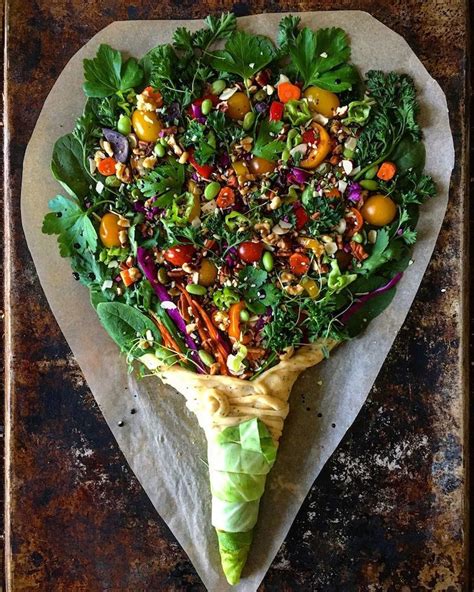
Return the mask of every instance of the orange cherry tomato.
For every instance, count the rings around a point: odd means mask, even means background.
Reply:
[[[243,120],[246,114],[251,110],[251,106],[250,101],[247,95],[243,92],[238,91],[233,94],[227,101],[228,110],[226,112],[229,117],[234,120]]]
[[[119,233],[122,227],[118,226],[119,216],[111,212],[104,215],[101,219],[99,230],[99,235],[102,243],[106,248],[119,247],[122,245],[119,239]]]
[[[214,284],[216,280],[218,271],[216,266],[210,259],[204,258],[201,263],[199,271],[198,279],[198,283],[203,286],[208,287]]]
[[[319,137],[317,141],[317,146],[311,150],[307,158],[301,161],[300,166],[307,169],[313,169],[318,167],[325,159],[331,150],[331,140],[328,133],[324,127],[316,123],[313,124],[319,133]]]
[[[136,135],[137,135],[138,139],[147,142],[155,142],[159,139],[159,134],[162,129],[162,124],[155,112],[149,111],[145,111],[135,110],[132,115],[132,125]]]
[[[168,249],[163,253],[165,260],[175,266],[181,266],[186,263],[190,263],[195,252],[195,249],[193,245],[186,244],[182,245],[177,245]]]
[[[252,263],[260,261],[263,253],[264,248],[264,244],[260,242],[246,241],[240,244],[238,249],[238,253],[240,257],[244,262],[248,263]]]
[[[100,161],[98,165],[98,169],[101,174],[105,176],[109,176],[114,175],[116,171],[115,168],[116,163],[115,159],[111,157],[107,157]]]
[[[352,207],[349,211],[348,215],[346,216],[347,228],[346,233],[348,237],[352,236],[360,230],[364,224],[364,220],[360,211]]]
[[[374,226],[384,226],[392,222],[396,216],[397,212],[397,207],[394,201],[390,197],[380,194],[376,194],[368,198],[361,210],[362,215],[365,221]]]
[[[233,190],[229,187],[223,187],[220,191],[216,200],[216,203],[218,207],[223,209],[227,208],[231,206],[235,203],[235,194]]]
[[[251,173],[258,175],[273,172],[276,166],[274,162],[265,159],[260,157],[253,157],[248,163],[248,167]]]
[[[289,264],[292,272],[297,275],[303,275],[308,272],[310,264],[310,259],[306,256],[300,253],[293,253],[289,259]]]

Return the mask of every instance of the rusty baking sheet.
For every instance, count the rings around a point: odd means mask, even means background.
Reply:
[[[448,211],[432,261],[410,313],[360,415],[315,484],[262,585],[261,591],[461,590],[467,587],[465,408],[467,395],[465,312],[467,295],[465,211],[467,124],[466,101],[467,15],[464,1],[350,1],[298,1],[299,10],[363,9],[403,35],[447,94],[457,158],[453,175]],[[289,2],[255,2],[179,1],[115,3],[41,0],[31,4],[13,0],[7,3],[6,126],[8,142],[6,153],[5,237],[7,441],[7,586],[9,590],[74,591],[204,591],[191,564],[151,505],[118,449],[48,308],[22,235],[19,208],[23,153],[46,96],[68,59],[94,34],[114,20],[203,17],[208,12],[234,8],[237,13],[291,11],[297,5]]]

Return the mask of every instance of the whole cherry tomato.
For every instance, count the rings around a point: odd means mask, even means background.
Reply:
[[[111,212],[107,212],[101,219],[99,231],[99,235],[102,243],[106,248],[117,247],[121,245],[119,238],[119,233],[121,228],[118,224],[119,216]]]
[[[165,260],[175,266],[181,266],[186,263],[190,263],[195,252],[195,249],[193,245],[185,244],[183,245],[177,245],[168,249],[164,252],[164,256]]]
[[[227,108],[228,106],[227,114],[231,119],[236,120],[243,120],[246,114],[251,111],[251,104],[249,99],[245,93],[240,91],[233,94],[227,101]]]
[[[397,207],[394,201],[390,197],[380,194],[372,195],[365,203],[361,211],[362,215],[366,222],[374,226],[378,226],[380,227],[391,223],[394,219],[397,213]]]
[[[241,243],[238,249],[238,253],[240,257],[243,261],[247,263],[251,263],[258,262],[261,258],[263,253],[264,247],[263,243],[259,242],[246,241]]]
[[[310,263],[310,259],[306,256],[300,253],[294,253],[290,256],[289,261],[290,267],[292,272],[297,275],[303,275],[308,272]]]

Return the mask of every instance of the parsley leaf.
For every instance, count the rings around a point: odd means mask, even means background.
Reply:
[[[195,120],[189,120],[186,130],[182,137],[182,141],[185,147],[194,146],[195,148],[194,153],[194,157],[198,163],[198,164],[203,165],[212,160],[216,152],[216,148],[209,143],[206,128],[206,126]]]
[[[74,255],[76,251],[83,251],[87,248],[94,252],[97,247],[97,233],[86,211],[83,211],[80,205],[76,202],[59,195],[49,201],[48,207],[53,211],[46,215],[43,222],[42,231],[47,235],[58,234],[58,240],[61,256],[66,257]]]
[[[100,44],[96,57],[92,59],[85,59],[83,63],[84,67],[84,76],[86,81],[83,86],[86,96],[102,98],[110,96],[120,91],[124,92],[137,86],[142,82],[143,76],[143,71],[136,60],[132,57],[123,63],[121,53],[105,44]]]
[[[232,143],[240,139],[246,135],[245,132],[241,126],[227,118],[223,112],[214,109],[207,117],[206,123],[215,133],[218,140],[229,148]]]
[[[303,332],[299,325],[300,317],[300,312],[298,308],[286,304],[273,308],[273,316],[271,321],[266,324],[263,330],[263,344],[267,349],[279,352],[283,351],[286,347],[299,345],[303,339]]]
[[[168,161],[158,166],[145,177],[138,182],[138,186],[142,193],[148,198],[157,196],[157,200],[153,204],[158,207],[165,207],[171,204],[174,197],[181,194],[185,180],[185,165],[180,164],[174,158],[169,158]]]
[[[283,121],[271,121],[265,118],[261,121],[258,134],[252,152],[256,156],[272,161],[277,160],[279,156],[283,151],[285,147],[285,143],[283,141],[275,139],[277,135],[281,132],[283,125]]]
[[[283,57],[289,54],[289,47],[294,44],[296,40],[301,19],[299,16],[287,15],[280,20],[277,37],[278,53],[279,58]]]
[[[219,39],[226,39],[235,31],[237,23],[235,14],[228,12],[226,13],[222,13],[220,16],[208,15],[204,21],[207,26],[195,32],[192,37],[192,42],[194,46],[200,49],[204,52]]]
[[[347,63],[350,57],[350,49],[346,33],[340,28],[331,28],[321,29],[315,32],[308,28],[304,28],[298,35],[294,43],[289,49],[291,59],[306,87],[313,84],[332,92],[339,92],[350,89],[359,79],[357,71],[354,66]]]
[[[244,80],[248,79],[268,65],[275,58],[275,49],[273,43],[269,38],[259,35],[248,34],[243,31],[238,31],[233,33],[226,43],[224,50],[214,52],[210,60],[211,65],[216,69],[220,71],[232,73],[239,76]]]

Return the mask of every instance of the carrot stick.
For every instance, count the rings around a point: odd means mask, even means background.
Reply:
[[[218,331],[207,314],[200,305],[195,301],[193,301],[202,318],[203,319],[210,334],[216,343],[218,350],[222,355],[225,360],[227,360],[227,353],[220,341],[220,337]]]

